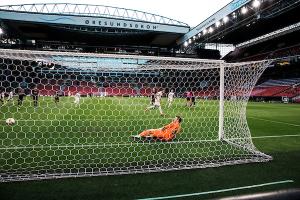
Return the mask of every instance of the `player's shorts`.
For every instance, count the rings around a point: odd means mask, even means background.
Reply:
[[[163,131],[161,130],[163,129],[148,129],[150,130],[146,130],[139,134],[142,137],[152,136],[155,140],[156,139],[163,141],[169,141],[173,139],[174,137],[174,135],[170,133]]]
[[[154,103],[155,108],[156,107],[160,107],[161,106],[160,103]]]
[[[186,100],[189,101],[192,99],[189,97],[187,97]]]
[[[32,97],[34,101],[38,101],[38,96],[34,96],[36,95],[32,96]]]

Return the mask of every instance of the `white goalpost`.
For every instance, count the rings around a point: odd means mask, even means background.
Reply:
[[[225,61],[127,55],[117,55],[19,50],[0,50],[0,90],[1,94],[0,109],[0,182],[73,177],[141,173],[212,167],[257,162],[267,162],[273,158],[259,151],[253,144],[246,117],[246,107],[251,92],[257,81],[268,65],[269,61],[237,63],[225,63]],[[173,120],[179,117],[183,120],[173,128]],[[6,120],[12,118],[14,123],[7,124]],[[132,135],[142,136],[137,141]],[[145,131],[150,134],[145,137],[141,133]]]

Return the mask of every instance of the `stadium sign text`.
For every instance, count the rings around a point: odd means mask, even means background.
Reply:
[[[111,27],[126,28],[147,29],[145,30],[154,30],[158,29],[158,27],[157,25],[153,25],[142,23],[137,22],[135,23],[115,21],[111,21],[93,20],[85,20],[85,24],[88,25],[95,25],[107,27]]]
[[[241,7],[249,1],[250,0],[236,0],[230,3],[231,12],[232,11],[233,11]]]
[[[189,31],[189,27],[174,25],[170,24],[156,23],[144,21],[138,21],[121,19],[117,19],[100,17],[74,16],[63,15],[51,14],[27,13],[10,11],[4,11],[0,10],[0,20],[11,20],[24,21],[36,23],[43,23],[52,24],[67,25],[84,26],[97,27],[101,27],[127,29],[140,30],[161,32],[182,33],[186,33]]]

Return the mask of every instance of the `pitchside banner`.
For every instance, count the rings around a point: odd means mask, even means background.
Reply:
[[[128,20],[120,19],[107,18],[103,17],[92,17],[74,16],[66,15],[46,14],[28,13],[8,11],[0,11],[0,19],[13,20],[20,21],[24,21],[36,23],[58,24],[71,25],[81,26],[102,27],[114,28],[131,29],[150,31],[164,32],[181,33],[186,33],[189,31],[189,27],[156,23],[149,23],[141,21]]]

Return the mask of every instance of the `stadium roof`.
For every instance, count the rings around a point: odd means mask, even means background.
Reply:
[[[208,18],[178,40],[177,44],[183,44],[187,45],[193,43],[223,43],[238,44],[277,30],[296,23],[300,21],[300,17],[299,13],[300,9],[300,0],[234,0],[216,13]]]
[[[156,23],[166,24],[173,25],[188,26],[188,24],[172,19],[158,15],[146,12],[135,10],[115,7],[100,5],[79,4],[63,3],[44,3],[42,4],[32,4],[10,5],[0,6],[0,10],[5,10],[21,12],[36,13],[50,14],[69,15],[83,16],[100,17],[106,17],[118,19],[123,19],[141,21]]]
[[[1,27],[3,27],[8,35],[26,40],[30,39],[37,40],[48,40],[76,42],[82,42],[91,45],[107,45],[111,46],[118,45],[128,45],[147,46],[168,47],[174,45],[176,39],[180,37],[184,34],[189,31],[190,27],[185,23],[162,16],[140,11],[122,8],[97,5],[58,3],[51,3],[49,4],[29,4],[0,6],[0,19],[2,23]]]
[[[0,6],[0,18],[1,26],[10,38],[16,38],[22,41],[33,40],[37,43],[50,44],[58,44],[62,43],[80,46],[105,47],[129,47],[134,49],[141,48],[149,49],[154,48],[171,48],[182,44],[213,43],[223,43],[236,45],[283,28],[300,21],[300,16],[298,13],[300,6],[300,0],[234,0],[192,29],[185,23],[162,16],[140,11],[122,8],[98,5],[59,3],[27,4]]]

